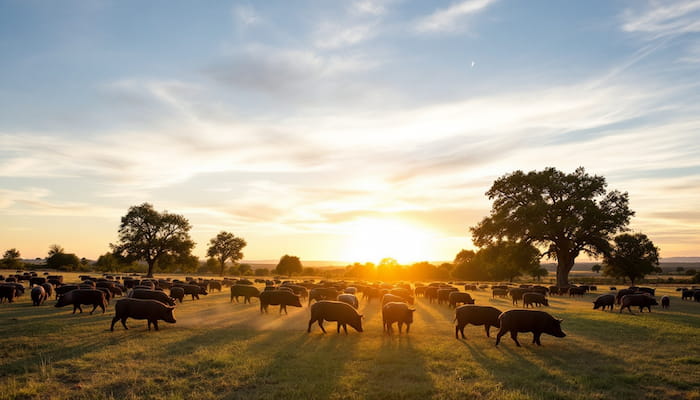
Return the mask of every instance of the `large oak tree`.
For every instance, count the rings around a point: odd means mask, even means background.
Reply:
[[[581,166],[569,175],[554,168],[525,173],[519,170],[503,176],[495,181],[486,194],[493,202],[491,214],[474,227],[470,228],[474,243],[480,247],[502,240],[530,243],[546,250],[542,255],[554,258],[557,262],[557,286],[568,286],[568,276],[577,257],[582,253],[593,256],[609,254],[610,248],[609,239],[618,232],[625,229],[634,213],[628,206],[628,194],[617,191],[607,191],[605,177],[587,174]]]
[[[155,210],[151,204],[144,203],[137,206],[132,206],[121,220],[118,243],[110,245],[114,254],[118,254],[130,260],[144,260],[148,265],[147,277],[152,277],[154,267],[160,258],[166,254],[177,257],[184,257],[189,256],[194,244],[189,235],[191,226],[188,220],[183,216],[165,211],[161,213]]]

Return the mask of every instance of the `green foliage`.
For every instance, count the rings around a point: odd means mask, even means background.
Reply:
[[[266,276],[270,275],[270,273],[269,269],[265,268],[258,268],[254,270],[254,275],[257,276]]]
[[[251,265],[246,263],[241,263],[243,264],[238,265],[238,274],[243,275],[252,275],[253,273],[253,269]]]
[[[226,261],[230,259],[234,264],[239,260],[243,258],[243,254],[241,251],[247,244],[244,239],[236,236],[229,232],[222,231],[214,238],[210,239],[210,243],[207,252],[207,256],[218,260],[220,264],[219,267],[219,275],[223,277]]]
[[[591,270],[597,274],[602,270],[602,266],[599,264],[594,264],[591,268]]]
[[[307,276],[311,276],[316,275],[317,272],[315,268],[309,267],[304,267],[302,271],[302,275]]]
[[[57,244],[52,244],[49,248],[48,256],[50,257],[51,256],[57,254],[64,253],[65,251],[63,247]]]
[[[80,269],[80,259],[76,255],[71,253],[68,254],[60,252],[62,253],[56,253],[47,258],[47,268],[65,271],[74,271]]]
[[[150,203],[144,203],[138,206],[132,206],[121,220],[119,231],[119,239],[117,244],[110,244],[113,252],[129,260],[144,260],[148,265],[148,271],[147,276],[152,277],[154,268],[159,259],[166,254],[178,257],[188,257],[195,243],[190,239],[189,233],[191,226],[188,220],[181,215],[164,212],[159,214]]]
[[[486,194],[493,202],[491,213],[471,230],[474,243],[480,247],[502,240],[531,243],[549,249],[543,254],[558,260],[557,283],[562,286],[568,284],[568,276],[576,258],[582,252],[589,255],[607,254],[610,237],[627,226],[634,213],[628,207],[628,194],[615,191],[607,192],[605,177],[588,175],[581,166],[569,175],[553,168],[525,173],[519,170],[497,179]]]
[[[549,273],[547,269],[543,267],[540,266],[540,267],[532,269],[529,273],[530,277],[531,276],[539,282],[541,278],[546,277]]]
[[[297,274],[302,273],[303,267],[298,257],[284,254],[280,260],[275,269],[275,273],[282,275],[290,276],[293,274]]]
[[[606,265],[603,273],[608,276],[629,278],[632,283],[648,274],[655,272],[659,262],[659,250],[645,234],[639,233],[634,234],[622,234],[614,238],[614,245],[611,251],[604,258]]]
[[[10,269],[19,269],[23,267],[24,263],[22,262],[20,253],[15,247],[10,249],[6,250],[3,256],[1,264],[3,268]]]

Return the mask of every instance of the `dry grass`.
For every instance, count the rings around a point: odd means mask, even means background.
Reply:
[[[482,327],[467,326],[467,340],[454,339],[453,312],[445,306],[431,305],[419,298],[411,334],[389,337],[382,333],[379,304],[360,304],[365,318],[365,333],[335,334],[335,324],[328,323],[328,334],[323,335],[316,325],[307,335],[308,309],[289,308],[289,315],[280,315],[272,308],[270,314],[261,315],[255,299],[253,305],[230,304],[226,292],[214,293],[199,301],[187,301],[176,308],[177,325],[162,323],[160,332],[147,331],[145,321],[129,321],[130,331],[123,330],[119,324],[109,331],[113,307],[106,314],[72,315],[70,308],[55,309],[52,302],[33,308],[27,295],[13,304],[0,304],[0,399],[273,399],[520,399],[700,399],[700,303],[682,302],[672,289],[662,289],[661,293],[673,295],[671,310],[632,315],[591,310],[592,295],[575,299],[554,297],[547,311],[565,320],[562,325],[568,336],[562,339],[544,335],[542,348],[530,344],[530,334],[525,334],[520,349],[506,336],[498,348],[493,338],[486,338]],[[491,304],[503,310],[511,309],[510,301],[490,298],[485,292],[476,292],[476,304]]]

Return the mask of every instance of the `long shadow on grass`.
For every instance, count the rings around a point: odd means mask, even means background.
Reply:
[[[248,379],[235,387],[222,397],[226,399],[244,399],[257,398],[271,399],[288,398],[311,399],[325,399],[333,397],[343,398],[341,380],[346,376],[348,363],[352,362],[359,342],[363,340],[362,334],[354,332],[347,334],[336,334],[334,323],[326,323],[328,334],[321,334],[316,331],[309,333],[289,334],[289,332],[273,332],[264,340],[258,341],[248,349],[254,354],[263,354],[269,362]]]

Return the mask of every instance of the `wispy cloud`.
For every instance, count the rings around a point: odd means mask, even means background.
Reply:
[[[473,16],[483,11],[497,1],[495,0],[465,0],[451,5],[447,8],[437,10],[431,15],[421,18],[418,22],[416,26],[417,31],[422,32],[457,32],[465,29],[466,21],[468,17]]]
[[[700,0],[681,0],[679,1],[650,1],[641,10],[629,9],[623,15],[623,21],[622,30],[629,32],[637,32],[647,34],[654,38],[677,35],[690,32],[700,32]]]
[[[248,5],[242,5],[238,4],[240,5],[235,5],[232,9],[232,13],[234,20],[238,26],[247,27],[259,24],[262,22],[262,19],[252,6]]]
[[[322,49],[336,49],[344,47],[356,45],[373,37],[376,33],[374,24],[362,24],[348,27],[344,26],[339,26],[334,24],[324,23],[319,28],[315,35],[316,39],[314,41],[315,46]]]
[[[359,0],[352,3],[351,8],[351,12],[358,14],[364,14],[376,16],[383,15],[387,11],[386,4],[390,1],[384,0]]]

